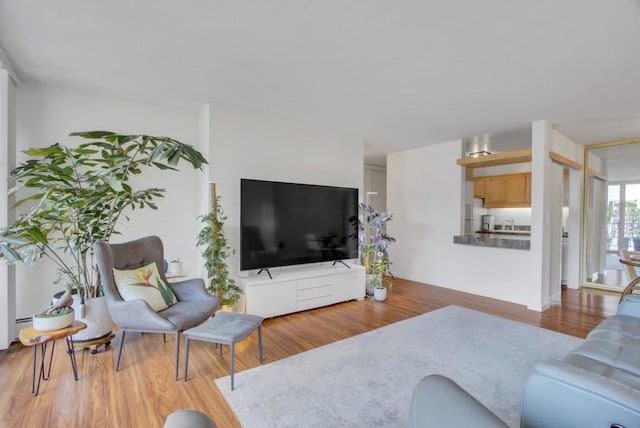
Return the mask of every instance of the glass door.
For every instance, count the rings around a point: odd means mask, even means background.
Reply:
[[[614,142],[597,144],[585,147],[584,202],[582,277],[584,285],[614,291],[621,291],[629,282],[625,270],[619,260],[619,250],[623,248],[640,256],[640,167],[640,138]]]

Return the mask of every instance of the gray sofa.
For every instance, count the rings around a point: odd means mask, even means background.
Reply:
[[[602,427],[621,428],[640,427],[640,296],[630,294],[619,307],[616,315],[605,320],[592,331],[581,345],[560,360],[548,360],[537,363],[524,388],[520,427],[527,428],[559,427],[568,428]],[[448,426],[505,427],[504,423],[458,385],[446,378],[435,374],[423,379],[415,388],[411,405],[408,426],[412,428]]]
[[[626,298],[619,308],[616,315],[607,319],[590,332],[584,343],[560,360],[548,360],[537,363],[525,386],[521,418],[521,426],[525,428],[558,426],[567,427],[640,427],[640,297],[633,295]]]

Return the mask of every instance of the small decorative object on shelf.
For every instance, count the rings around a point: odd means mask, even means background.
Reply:
[[[183,264],[180,258],[178,258],[171,260],[168,264],[168,266],[167,273],[172,274],[179,274],[183,272]]]

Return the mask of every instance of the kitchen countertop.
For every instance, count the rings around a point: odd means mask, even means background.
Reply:
[[[524,234],[502,233],[475,233],[471,234],[454,236],[454,243],[456,244],[487,247],[524,250],[530,250],[530,235]]]

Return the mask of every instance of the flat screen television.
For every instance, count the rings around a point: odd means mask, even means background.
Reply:
[[[241,179],[241,221],[240,270],[247,270],[321,262],[353,259],[358,258],[357,232],[358,189],[350,188],[245,179]]]

